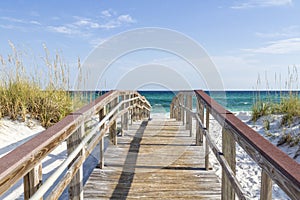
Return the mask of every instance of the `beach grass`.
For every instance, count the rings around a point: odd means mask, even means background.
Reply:
[[[256,100],[252,107],[252,119],[253,121],[257,121],[260,117],[269,115],[274,114],[278,114],[283,115],[283,117],[281,123],[283,125],[288,125],[292,124],[294,118],[300,117],[300,99],[298,95],[298,93],[291,93],[291,94],[285,97],[281,97],[279,102]]]
[[[8,117],[13,120],[19,120],[24,121],[28,118],[40,120],[41,125],[47,128],[59,121],[75,109],[84,104],[81,97],[76,96],[71,97],[70,92],[68,67],[64,63],[60,55],[56,53],[53,59],[50,58],[49,50],[44,45],[45,55],[43,58],[45,65],[39,68],[47,69],[45,73],[36,72],[34,76],[30,75],[26,67],[22,61],[22,55],[11,42],[9,43],[12,53],[5,58],[0,55],[1,67],[0,98],[0,117]]]
[[[252,120],[257,121],[260,117],[272,114],[279,114],[284,115],[281,124],[285,125],[289,124],[290,125],[295,117],[300,117],[300,100],[298,90],[299,79],[298,78],[298,71],[296,66],[293,66],[292,69],[288,68],[288,78],[285,83],[284,89],[279,91],[280,95],[279,102],[273,101],[271,97],[264,99],[263,101],[260,94],[258,90],[252,108]],[[269,82],[266,75],[266,85],[267,91],[269,88]],[[258,77],[257,85],[261,83],[260,77]],[[280,87],[281,89],[281,83],[279,83]],[[275,76],[275,82],[277,81]],[[280,79],[279,81],[281,81],[281,77]]]
[[[262,99],[258,91],[254,102],[252,108],[252,121],[256,122],[260,118],[266,116],[274,115],[278,115],[282,116],[280,124],[283,130],[287,127],[293,126],[297,125],[300,119],[300,101],[298,89],[292,86],[298,86],[298,69],[294,66],[292,70],[289,69],[288,75],[289,79],[285,81],[285,89],[279,91],[280,94],[279,101],[275,101],[271,97],[263,100]],[[300,141],[300,134],[282,133],[277,145],[287,144],[291,146],[297,145]],[[267,132],[270,128],[270,123],[267,118],[264,121],[264,127]]]

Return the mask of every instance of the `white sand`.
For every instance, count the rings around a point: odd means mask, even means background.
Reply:
[[[5,118],[0,120],[0,157],[2,157],[14,149],[27,141],[45,129],[36,121],[32,120],[26,121],[28,122],[12,121]],[[66,157],[66,144],[64,143],[59,146],[44,159],[42,164],[43,166],[43,180],[47,179],[51,174],[62,162]],[[18,183],[3,195],[0,198],[1,200],[4,199],[10,200],[15,199],[24,199],[23,194],[23,183],[21,179]]]
[[[0,157],[1,157],[39,133],[44,130],[36,121],[22,122],[13,122],[7,119],[0,119]],[[251,198],[252,199],[259,199],[260,185],[260,176],[261,170],[253,160],[244,152],[242,148],[237,145],[237,177],[242,186]],[[278,137],[275,137],[285,132],[289,131],[293,134],[299,134],[299,121],[295,122],[293,127],[289,128],[283,128],[279,127],[281,116],[274,116],[268,120],[270,120],[270,129],[268,132],[274,137],[267,137],[265,129],[263,125],[265,119],[260,119],[254,124],[253,122],[249,121],[250,117],[249,113],[245,112],[235,113],[239,118],[268,139],[274,144],[276,145],[278,141]],[[48,156],[43,162],[43,180],[47,179],[51,174],[63,161],[66,157],[66,145],[64,142]],[[0,197],[0,199],[23,199],[23,189],[22,180],[20,180],[13,188]],[[216,140],[216,142],[220,147],[221,143],[220,137],[221,135],[221,128],[216,121],[212,119],[210,126],[210,132]],[[273,199],[290,199],[281,190],[277,185],[273,185]],[[290,156],[293,157],[299,149],[299,145],[295,147],[290,147],[287,145],[283,145],[279,147]],[[214,170],[216,170],[218,176],[221,177],[221,168],[214,156],[210,155],[211,160],[210,160]],[[151,117],[169,117],[169,113],[165,113],[163,114],[152,114]],[[300,155],[295,159],[299,164],[300,160]]]
[[[260,187],[261,169],[248,155],[239,145],[237,145],[236,154],[236,164],[237,162],[236,173],[237,177],[241,185],[245,190],[251,199],[259,199],[260,195]],[[262,117],[255,123],[251,121],[251,117],[249,112],[239,112],[235,113],[237,117],[263,136],[276,146],[278,141],[278,138],[285,133],[291,132],[291,134],[299,133],[299,127],[300,121],[295,122],[292,127],[288,128],[284,128],[280,127],[282,116],[276,116],[268,117],[270,121],[270,130],[266,130],[264,127],[264,122],[266,119],[266,117]],[[216,120],[215,121],[211,116],[210,133],[213,137],[219,139],[216,143],[221,150],[221,127]],[[290,199],[274,182],[273,187],[273,199],[279,200]],[[279,148],[293,158],[299,149],[299,144],[291,148],[289,145],[283,145],[279,146]],[[216,170],[218,176],[221,180],[221,173],[222,175],[221,167],[216,159],[211,152],[210,160],[214,170]],[[299,164],[300,160],[300,155],[295,159]],[[272,133],[273,136],[268,136],[267,137],[268,133]]]

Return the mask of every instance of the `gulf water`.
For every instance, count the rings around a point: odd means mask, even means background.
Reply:
[[[251,111],[251,108],[258,98],[262,101],[266,101],[279,102],[281,98],[283,98],[289,95],[289,91],[204,91],[209,95],[216,101],[221,105],[228,110],[232,112],[243,111]],[[179,92],[175,91],[175,92],[172,91],[139,91],[140,94],[146,97],[146,98],[150,103],[152,107],[151,113],[168,113],[170,110],[170,104],[175,95]],[[98,92],[91,92],[93,99],[101,95],[106,92],[102,92],[96,91]],[[197,98],[193,97],[193,108],[196,109],[196,99]],[[298,96],[300,92],[296,92]],[[90,95],[86,95],[89,97]]]
[[[271,91],[204,91],[209,95],[216,101],[221,105],[227,109],[232,112],[243,111],[251,111],[253,104],[258,98],[262,101],[266,101],[279,102],[282,97],[288,96],[289,92]],[[166,91],[139,91],[141,95],[145,96],[148,100],[152,106],[152,113],[164,113],[170,111],[170,104],[173,98],[178,92]],[[193,108],[196,108],[196,99],[194,96],[193,101]]]

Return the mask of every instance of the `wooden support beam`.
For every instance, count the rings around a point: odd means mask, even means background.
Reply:
[[[260,200],[271,200],[272,198],[272,180],[264,170],[262,168],[261,177],[261,187],[260,196]]]
[[[125,111],[124,118],[123,130],[128,130],[128,124],[129,116],[129,112],[127,111],[126,113]],[[126,103],[125,104],[125,108],[127,109],[130,105],[129,104],[131,103],[128,102]],[[125,95],[125,100],[127,100],[131,97],[129,95]]]
[[[103,137],[100,141],[100,156],[98,166],[101,169],[105,168],[104,167],[104,139]],[[105,107],[104,107],[100,110],[99,115],[99,121],[100,121],[105,117],[106,113]],[[105,129],[105,123],[101,128],[100,126],[100,131],[104,129]]]
[[[234,174],[235,174],[236,170],[236,146],[235,141],[231,134],[224,128],[223,127],[222,134],[222,150],[225,158],[229,165],[229,166]],[[234,200],[235,198],[235,193],[234,188],[231,184],[229,179],[225,173],[223,169],[222,171],[222,200],[229,200],[227,199]]]
[[[122,116],[121,114],[121,136],[124,136],[124,132],[125,120],[125,112]],[[121,106],[120,111],[124,110],[125,108],[125,104],[121,104],[123,105]],[[123,95],[121,95],[120,98],[121,101],[125,100],[125,96]]]
[[[189,130],[190,130],[190,136],[192,136],[192,115],[188,110],[186,113],[186,121],[187,121],[186,125],[186,129]],[[186,97],[186,103],[187,103],[186,107],[191,110],[192,110],[192,95],[190,94],[189,93]]]
[[[109,129],[109,133],[111,142],[115,145],[117,145],[117,124],[115,119]],[[114,108],[118,103],[118,98],[116,98],[110,103],[112,108]]]
[[[209,170],[210,166],[209,165],[209,152],[210,154],[209,150],[210,152],[209,148],[209,144],[208,137],[206,137],[205,146],[205,169],[208,170]],[[210,110],[207,106],[206,109],[206,120],[205,127],[207,131],[207,134],[209,134],[210,118]],[[201,120],[201,117],[200,118]],[[203,138],[203,135],[202,136]]]
[[[203,134],[202,129],[200,129],[199,123],[196,119],[196,145],[198,146],[202,146],[203,144]],[[200,103],[202,102],[198,100],[197,101],[196,105],[197,107],[197,114],[198,114],[201,121],[202,125],[204,124],[204,105]]]
[[[174,112],[173,110],[174,114],[174,117],[177,121],[178,117],[177,118],[178,115],[178,107],[177,103],[178,105],[177,101],[177,97],[175,97],[174,102]]]
[[[174,108],[173,101],[170,105],[170,117],[172,120],[173,116],[173,110]]]
[[[74,200],[82,200],[83,198],[83,166],[81,165],[77,172],[71,181],[69,187],[69,199]],[[67,140],[67,151],[69,156],[76,148],[81,142],[83,138],[84,134],[84,124],[82,124]],[[83,151],[82,151],[77,155],[79,156],[83,155]]]
[[[180,107],[181,101],[180,102],[181,98],[181,95],[178,95],[177,102],[177,109],[178,107],[177,112],[177,121],[181,121],[181,109],[182,111],[181,105]]]
[[[23,180],[24,186],[24,199],[27,200],[34,194],[41,185],[42,183],[42,165],[40,164],[36,166],[24,176]]]
[[[130,125],[134,124],[133,123],[133,109],[130,109],[129,113],[130,111]]]
[[[185,111],[183,107],[182,107],[184,104],[184,96],[182,93],[180,96],[180,103],[182,106],[180,108],[180,115],[181,113],[180,120],[181,120],[183,125],[184,125],[184,115],[185,117],[184,113]]]

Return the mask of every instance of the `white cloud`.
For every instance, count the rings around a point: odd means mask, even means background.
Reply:
[[[109,9],[110,10],[105,10],[100,13],[105,17],[112,17],[114,15],[113,11]]]
[[[288,37],[299,37],[300,35],[300,27],[296,25],[294,25],[281,29],[282,30],[275,32],[277,31],[267,33],[263,33],[259,32],[256,33],[255,32],[256,36],[264,38],[271,38]]]
[[[78,32],[73,29],[66,26],[48,26],[48,29],[53,32],[67,34],[71,35],[69,34],[77,34]]]
[[[257,53],[274,54],[287,54],[291,53],[300,52],[300,38],[291,38],[287,39],[269,42],[266,46],[254,49],[245,49],[243,50],[249,52],[253,53]]]
[[[136,21],[129,15],[121,15],[118,17],[118,21],[122,23],[122,22],[127,23],[133,23]]]
[[[1,23],[0,28],[5,29],[18,29],[20,28],[12,25],[2,25]]]
[[[80,27],[95,28],[93,29],[97,28],[100,28],[100,24],[96,23],[98,22],[94,22],[90,19],[88,18],[74,17],[78,20],[77,21],[73,23],[76,26]]]
[[[32,19],[29,23],[36,25],[41,25],[41,23],[37,21],[33,20]]]
[[[129,14],[121,15],[117,16],[115,12],[114,14],[114,11],[106,10],[101,14],[110,18],[100,21],[100,20],[96,18],[94,19],[76,16],[74,16],[74,17],[76,21],[71,24],[77,29],[111,29],[119,27],[123,25],[135,23],[136,22]]]
[[[243,9],[259,7],[265,7],[282,6],[288,6],[292,5],[292,0],[247,0],[247,1],[235,3],[235,5],[230,8],[237,9]]]
[[[105,29],[108,30],[124,26],[125,25],[131,24],[136,22],[136,20],[132,18],[129,14],[117,15],[117,13],[111,9],[102,11],[100,16],[94,16],[93,18],[89,18],[80,16],[73,16],[73,17],[70,22],[58,25],[52,26],[48,26],[47,29],[53,32],[69,35],[77,35],[85,37],[89,37],[94,35],[95,34],[97,30]],[[92,42],[92,46],[94,46],[96,42]]]
[[[27,20],[21,19],[5,16],[1,16],[0,19],[1,23],[0,28],[4,29],[8,29],[21,31],[25,32],[31,29],[32,29],[32,25],[41,25],[41,23],[35,20]]]
[[[1,20],[3,20],[15,23],[26,23],[23,19],[19,19],[11,17],[3,16],[4,17],[0,17]]]

